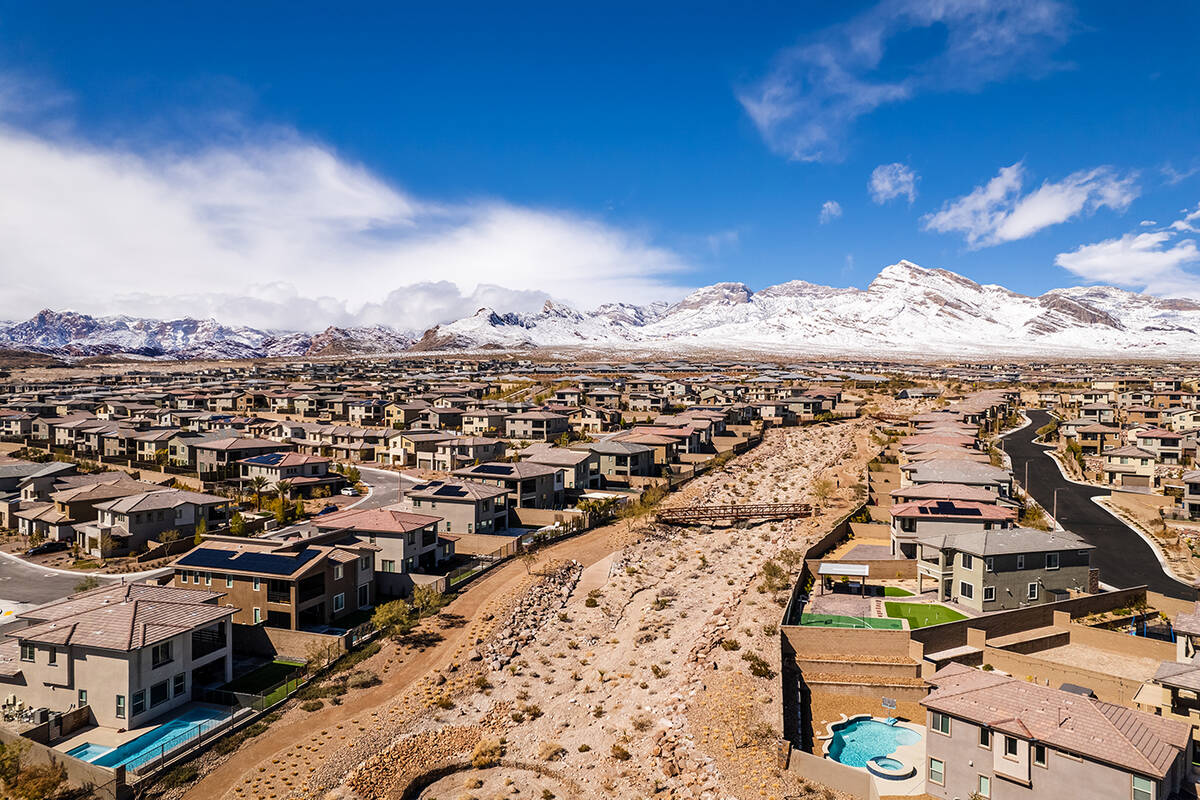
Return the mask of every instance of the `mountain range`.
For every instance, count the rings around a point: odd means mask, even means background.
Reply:
[[[329,328],[319,333],[262,330],[191,318],[167,321],[120,316],[94,317],[73,312],[41,311],[28,321],[0,325],[0,348],[74,357],[119,354],[158,359],[196,359],[327,356],[418,351],[583,347],[641,349],[744,349],[802,353],[924,355],[1040,355],[1200,357],[1200,303],[1187,299],[1162,298],[1104,286],[1055,289],[1038,296],[1022,295],[998,285],[982,285],[948,270],[923,268],[905,260],[884,268],[866,289],[829,287],[804,281],[791,281],[756,291],[741,283],[719,283],[696,290],[677,303],[607,304],[586,312],[550,301],[537,313],[505,313],[489,308],[421,332],[383,326]]]

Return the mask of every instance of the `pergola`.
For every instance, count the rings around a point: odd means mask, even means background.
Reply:
[[[865,595],[866,581],[869,575],[869,565],[865,564],[831,563],[827,562],[820,565],[818,574],[821,578],[821,591],[823,595],[827,579],[838,577],[849,577],[860,578],[860,594]]]

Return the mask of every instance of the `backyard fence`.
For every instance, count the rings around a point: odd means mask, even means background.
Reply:
[[[137,754],[125,763],[126,769],[138,776],[153,771],[164,764],[168,756],[181,749],[191,749],[215,737],[233,725],[236,719],[244,714],[244,709],[234,706],[230,706],[224,718],[202,721],[190,726],[181,732],[163,740],[157,746]]]

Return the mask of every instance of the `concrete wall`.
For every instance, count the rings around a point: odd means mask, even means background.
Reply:
[[[122,800],[130,795],[125,783],[125,768],[112,769],[94,765],[66,755],[43,744],[33,741],[5,728],[0,728],[0,741],[6,745],[18,741],[27,743],[28,749],[22,760],[24,764],[31,765],[58,763],[64,766],[69,784],[76,787],[91,789],[91,796],[100,800]]]
[[[856,655],[867,656],[888,656],[909,657],[910,632],[902,630],[877,630],[804,626],[782,626],[782,631],[785,655],[837,655],[847,659]],[[790,646],[792,653],[786,652]]]
[[[1146,595],[1144,586],[1093,595],[1086,595],[1062,601],[1003,612],[980,617],[916,629],[910,632],[912,639],[923,644],[926,654],[967,644],[967,629],[972,628],[984,630],[991,638],[1054,624],[1054,614],[1055,610],[1068,612],[1073,619],[1093,613],[1131,606],[1144,600]]]
[[[984,649],[983,663],[1018,678],[1058,689],[1063,683],[1071,683],[1089,688],[1104,702],[1133,707],[1133,698],[1143,682],[1114,676],[1059,662],[1051,662],[1038,658],[1036,654],[1024,654],[989,646]]]
[[[233,625],[233,643],[235,651],[251,653],[271,657],[279,656],[303,660],[307,658],[314,647],[335,645],[342,650],[346,649],[345,637],[261,626]]]
[[[879,800],[880,796],[871,777],[866,771],[847,766],[833,760],[820,757],[792,748],[787,755],[787,770],[801,775],[807,779],[848,795],[859,800]]]

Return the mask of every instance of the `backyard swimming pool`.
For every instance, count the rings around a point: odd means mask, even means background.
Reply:
[[[106,747],[87,742],[69,750],[66,754],[100,766],[110,767],[125,766],[130,769],[134,769],[197,738],[201,734],[228,720],[230,715],[227,710],[211,706],[194,706],[171,718],[144,734],[115,748]]]
[[[915,744],[921,740],[921,734],[908,728],[872,718],[862,717],[835,724],[831,728],[831,737],[827,752],[829,758],[850,766],[867,768],[870,760],[889,756],[901,746]]]

